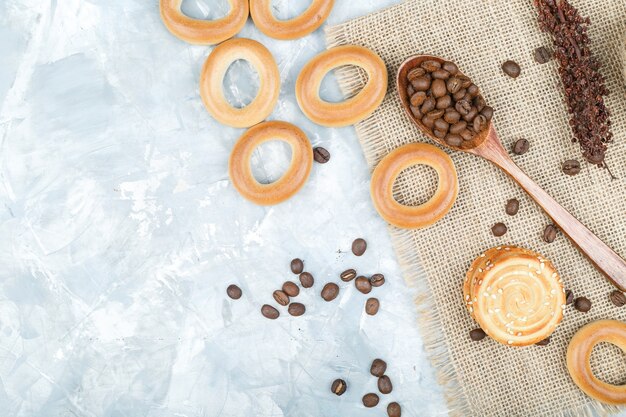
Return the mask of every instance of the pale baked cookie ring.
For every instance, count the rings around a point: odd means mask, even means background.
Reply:
[[[252,126],[266,119],[272,112],[278,100],[281,82],[278,67],[270,51],[258,42],[250,39],[236,38],[225,42],[217,46],[208,57],[202,69],[200,81],[200,94],[206,108],[210,115],[223,124],[234,127],[243,128]],[[242,108],[236,108],[230,105],[223,93],[223,80],[230,65],[240,59],[248,61],[257,72],[260,80],[259,88],[256,96],[251,103]]]
[[[160,0],[160,12],[162,20],[168,30],[174,35],[182,40],[192,44],[205,45],[211,45],[219,43],[231,38],[238,33],[242,29],[246,22],[249,14],[249,7],[248,0],[229,0],[230,6],[230,11],[225,17],[211,21],[200,19],[195,19],[185,15],[181,10],[182,0]]]
[[[369,49],[358,46],[349,45],[336,47],[321,53],[306,64],[299,75],[296,84],[296,98],[301,109],[308,118],[319,125],[330,127],[340,127],[354,124],[370,116],[381,104],[386,94],[388,80],[386,67],[382,59]],[[322,100],[319,94],[320,86],[325,75],[331,70],[346,65],[353,65],[362,68],[367,74],[368,80],[364,87],[353,97],[340,103],[333,103]]]
[[[304,185],[310,174],[313,158],[313,152],[310,142],[302,130],[295,126],[285,122],[273,121],[259,124],[246,131],[237,141],[231,153],[229,161],[229,175],[234,187],[244,198],[258,205],[273,205],[283,202],[297,193]],[[255,148],[265,142],[272,140],[279,140],[284,141],[290,145],[292,152],[291,164],[281,178],[271,184],[262,184],[257,181],[251,170],[250,159]]]
[[[250,12],[256,27],[262,32],[268,36],[276,39],[287,40],[300,38],[311,33],[320,27],[328,17],[334,5],[334,0],[313,0],[311,4],[305,12],[295,18],[287,20],[279,20],[273,15],[271,7],[271,0],[250,0]]]
[[[567,352],[567,368],[575,384],[589,396],[603,403],[614,405],[626,405],[626,385],[611,385],[600,380],[591,372],[590,357],[593,349],[598,343],[605,342],[615,345],[626,353],[626,323],[614,320],[601,320],[587,324],[578,331],[571,340]]]
[[[452,207],[458,194],[458,179],[453,161],[444,151],[432,145],[421,143],[415,143],[402,146],[394,150],[383,159],[374,170],[371,180],[371,196],[375,207],[380,216],[389,223],[397,227],[410,229],[423,228],[432,225],[446,215]],[[393,195],[393,185],[397,178],[404,169],[417,164],[430,166],[437,172],[439,180],[438,187],[430,200],[420,206],[406,206],[397,202]]]
[[[474,261],[467,274],[463,290],[465,303],[470,313],[486,334],[500,343],[511,346],[523,346],[535,344],[550,336],[562,319],[566,302],[565,293],[560,277],[551,262],[533,251],[512,246],[500,246],[488,250]]]

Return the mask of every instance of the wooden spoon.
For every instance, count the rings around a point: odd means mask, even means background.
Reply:
[[[397,77],[397,87],[402,104],[410,119],[419,127],[422,132],[434,141],[449,148],[479,156],[493,163],[514,179],[543,209],[550,216],[554,222],[606,277],[620,290],[626,291],[626,262],[614,251],[564,208],[520,169],[511,159],[503,146],[491,121],[486,129],[471,141],[466,141],[459,147],[450,146],[442,140],[434,136],[431,131],[412,115],[410,108],[410,98],[407,93],[408,80],[407,75],[410,70],[420,65],[423,61],[434,60],[443,63],[443,58],[426,55],[418,55],[408,59],[400,66]]]

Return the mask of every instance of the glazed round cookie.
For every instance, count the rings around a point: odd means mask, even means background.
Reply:
[[[258,205],[273,205],[281,203],[296,194],[304,185],[310,174],[313,158],[313,152],[311,144],[302,130],[292,124],[278,121],[272,121],[259,124],[251,128],[242,135],[236,143],[231,153],[229,161],[229,175],[234,187],[244,198]],[[261,144],[271,140],[279,140],[287,142],[290,146],[292,151],[291,164],[281,178],[271,184],[262,184],[257,181],[252,172],[250,161],[254,149]]]
[[[452,207],[458,194],[458,179],[453,161],[444,151],[432,145],[421,143],[414,143],[399,147],[384,157],[374,170],[371,180],[371,195],[375,208],[381,217],[396,227],[410,229],[423,228],[433,224],[445,216]],[[436,191],[429,201],[418,206],[406,206],[397,202],[393,195],[393,185],[402,171],[411,166],[420,164],[429,166],[437,172],[439,181]]]
[[[160,0],[160,14],[163,22],[168,30],[174,35],[180,39],[192,44],[205,45],[210,45],[217,44],[231,38],[241,31],[247,20],[249,13],[249,7],[248,0],[229,0],[230,6],[230,11],[225,17],[211,21],[200,19],[195,19],[185,15],[181,10],[182,0]]]
[[[266,119],[272,112],[278,100],[280,88],[280,74],[276,63],[270,51],[258,42],[250,39],[236,38],[225,42],[217,46],[208,57],[202,69],[200,84],[200,94],[206,108],[210,115],[223,124],[234,127],[243,128],[252,126]],[[260,84],[257,94],[253,101],[243,108],[236,108],[230,105],[223,92],[223,80],[230,65],[240,59],[248,61],[257,72],[259,76]]]
[[[500,246],[488,250],[474,261],[466,276],[463,290],[465,302],[469,312],[487,334],[500,343],[511,346],[524,346],[534,344],[543,340],[550,336],[562,319],[566,301],[562,281],[551,262],[533,251],[513,246]]]
[[[271,0],[250,0],[250,13],[257,28],[266,35],[275,39],[288,40],[300,38],[311,33],[320,27],[328,17],[334,5],[334,0],[313,0],[307,10],[300,15],[292,19],[286,20],[279,20],[273,15],[271,7]]]
[[[570,341],[567,352],[567,368],[575,384],[584,392],[591,397],[603,403],[614,405],[626,405],[626,385],[614,385],[606,383],[598,379],[591,370],[590,359],[593,348],[598,344],[604,342],[610,343],[618,347],[626,353],[626,323],[614,320],[601,320],[587,324],[578,331]]]
[[[299,75],[296,84],[296,98],[301,109],[308,118],[319,125],[330,127],[340,127],[354,124],[370,116],[381,104],[386,94],[388,79],[386,66],[382,59],[369,49],[360,46],[349,45],[336,47],[321,53],[306,64]],[[362,68],[367,74],[368,80],[364,87],[354,97],[338,103],[325,102],[319,95],[320,86],[325,75],[333,69],[347,65],[353,65]]]

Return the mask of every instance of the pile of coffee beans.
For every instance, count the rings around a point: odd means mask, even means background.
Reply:
[[[452,62],[441,62],[434,60],[428,60],[423,62],[417,67],[410,70],[407,75],[408,82],[407,91],[413,116],[436,137],[443,140],[449,145],[455,147],[461,147],[464,142],[471,142],[477,135],[486,129],[493,116],[493,108],[487,106],[477,86],[466,76],[459,72],[458,67]]]
[[[295,317],[302,316],[306,311],[306,307],[301,303],[293,302],[293,298],[297,297],[300,293],[300,288],[294,281],[286,281],[279,290],[275,290],[272,295],[275,301],[281,306],[287,306],[287,311],[290,315]],[[304,271],[304,262],[298,258],[294,258],[289,265],[292,273],[299,276],[300,282],[303,288],[308,288],[312,287],[314,283],[314,279],[311,273]],[[261,312],[263,316],[269,319],[274,320],[280,316],[280,312],[273,306],[266,304],[261,307]]]

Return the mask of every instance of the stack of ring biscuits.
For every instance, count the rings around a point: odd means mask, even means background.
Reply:
[[[525,346],[537,343],[550,336],[562,319],[566,302],[565,293],[561,279],[551,262],[533,251],[513,246],[498,246],[490,249],[476,259],[468,270],[463,287],[464,300],[469,312],[486,334],[498,342],[510,346]]]

